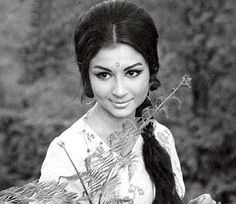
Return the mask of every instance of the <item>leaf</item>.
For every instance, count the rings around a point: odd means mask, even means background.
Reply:
[[[182,77],[184,81],[183,82],[183,86],[188,86],[186,87],[191,88],[191,82],[192,78],[188,75],[185,75]]]
[[[168,111],[168,107],[166,106],[164,107],[163,108],[162,106],[161,111],[163,111],[167,119],[169,118]]]
[[[94,195],[98,193],[104,184],[108,181],[109,177],[109,176],[114,169],[114,168],[117,164],[117,160],[119,159],[114,157],[112,152],[110,151],[102,153],[97,151],[90,157],[90,161],[91,166],[89,167],[90,171],[88,171],[81,173],[81,176],[84,182],[88,183],[88,188],[89,194],[93,196]]]
[[[31,183],[29,183],[21,187],[13,187],[0,192],[0,203],[27,203],[31,202],[40,203],[73,203],[77,198],[77,194],[65,191],[65,187],[67,186],[67,183],[60,183],[55,181],[41,182],[35,181]]]
[[[181,109],[182,102],[181,101],[178,97],[174,96],[173,96],[170,98],[177,102],[178,108],[179,109]]]
[[[112,199],[117,199],[114,197],[115,196],[111,197],[108,196],[109,190],[109,188],[112,193],[111,187],[113,184],[113,188],[114,188],[119,185],[120,181],[118,176],[117,176],[120,169],[128,166],[130,167],[129,176],[130,180],[135,170],[137,159],[136,161],[137,156],[135,154],[131,153],[127,154],[125,157],[121,156],[115,156],[114,158],[114,154],[110,151],[102,153],[97,151],[90,157],[91,165],[89,168],[92,170],[85,172],[84,172],[80,174],[84,182],[87,183],[89,195],[93,197],[97,196],[101,194],[102,196],[102,203],[110,202],[111,200]],[[104,197],[105,195],[106,199]]]
[[[154,114],[155,108],[153,107],[146,107],[142,112],[142,121],[145,122],[146,122],[146,121],[151,119],[153,112]]]
[[[108,136],[107,141],[110,146],[112,151],[114,151],[119,154],[123,156],[126,156],[132,149],[140,133],[139,129],[137,128],[135,123],[131,120],[125,120],[125,121],[122,125],[122,131],[116,131]]]
[[[90,159],[90,164],[89,168],[92,169],[103,169],[108,166],[109,168],[109,166],[114,164],[115,160],[113,153],[111,151],[103,152],[104,153],[97,151],[89,157]]]
[[[128,168],[129,172],[129,179],[130,181],[133,176],[136,169],[137,165],[136,165],[138,161],[137,158],[138,156],[134,154],[130,154],[130,156],[127,163],[128,165],[129,170]]]
[[[82,177],[85,183],[86,182],[88,185],[88,189],[89,195],[94,196],[101,188],[106,181],[109,174],[109,172],[108,171],[96,170],[91,170],[88,172],[84,172],[83,177]]]
[[[164,99],[164,96],[160,95],[162,96],[158,95],[155,91],[153,92],[151,92],[149,98],[150,96],[151,102],[153,107],[158,107]]]
[[[101,198],[102,203],[106,204],[107,203],[113,203],[111,202],[117,200],[117,197],[116,197],[118,190],[116,190],[116,187],[121,183],[120,181],[120,177],[118,175],[114,175],[116,176],[111,177],[101,189],[102,195],[102,200]]]
[[[156,109],[156,107],[149,107],[151,106],[144,108],[142,112],[142,116],[136,119],[137,126],[140,130],[141,129],[147,125],[151,120],[151,119],[156,116],[154,115],[158,113],[157,111],[155,114]]]

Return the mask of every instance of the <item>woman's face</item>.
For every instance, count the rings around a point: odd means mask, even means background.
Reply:
[[[136,108],[142,104],[146,97],[148,93],[149,87],[149,68],[143,56],[135,50],[130,46],[123,44],[117,44],[119,45],[109,48],[104,48],[99,51],[95,57],[91,60],[89,70],[89,76],[91,84],[92,89],[95,97],[101,110],[112,115],[113,117],[124,118],[130,117],[134,117]]]

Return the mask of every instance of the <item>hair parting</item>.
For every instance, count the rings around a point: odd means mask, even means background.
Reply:
[[[116,25],[114,23],[112,26],[113,40],[115,44],[117,42],[116,29]]]

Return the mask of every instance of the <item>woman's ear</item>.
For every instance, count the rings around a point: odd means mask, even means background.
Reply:
[[[159,80],[157,79],[156,74],[155,76],[154,74],[150,76],[149,85],[149,90],[152,91],[156,90],[161,84]]]

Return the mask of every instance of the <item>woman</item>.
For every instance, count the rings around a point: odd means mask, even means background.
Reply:
[[[143,203],[147,204],[156,203],[160,204],[167,203],[182,203],[185,191],[181,170],[172,135],[166,127],[153,120],[139,132],[133,125],[144,109],[151,104],[148,96],[150,91],[156,90],[160,84],[156,76],[159,68],[159,63],[157,53],[157,46],[158,34],[153,21],[149,14],[143,9],[130,2],[117,0],[100,3],[92,8],[80,18],[75,30],[74,39],[76,56],[82,82],[82,99],[89,98],[96,101],[95,105],[81,118],[52,142],[48,150],[41,172],[41,181],[50,180],[68,181],[67,190],[78,193],[86,200],[90,200],[83,193],[90,194],[90,199],[96,203],[100,200],[105,203],[110,201],[120,203]],[[64,150],[57,145],[58,142],[63,142],[70,157],[75,165],[84,184],[85,189],[79,179]],[[210,196],[206,195],[205,203],[214,203]],[[190,203],[202,203],[196,199]],[[113,190],[107,193],[108,187]],[[121,143],[122,136],[125,142]]]

